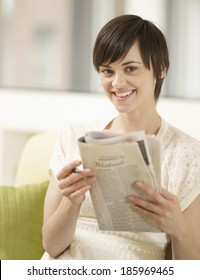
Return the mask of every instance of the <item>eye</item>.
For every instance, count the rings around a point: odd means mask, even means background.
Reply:
[[[129,66],[126,68],[126,72],[133,72],[137,70],[138,68],[135,66]]]
[[[109,69],[104,69],[100,70],[100,72],[107,76],[111,75],[113,72],[112,70],[108,68]]]

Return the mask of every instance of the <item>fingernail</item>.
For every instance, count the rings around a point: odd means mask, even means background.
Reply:
[[[138,187],[142,187],[143,185],[144,184],[140,181],[136,181],[136,186]]]
[[[133,202],[135,201],[135,198],[133,196],[129,195],[127,198]]]

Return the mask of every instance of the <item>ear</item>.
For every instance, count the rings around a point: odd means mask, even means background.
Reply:
[[[161,70],[160,79],[163,79],[165,76],[166,78],[167,72],[166,68],[165,68]]]

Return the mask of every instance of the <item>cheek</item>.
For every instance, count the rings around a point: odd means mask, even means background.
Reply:
[[[103,86],[104,86],[104,80],[100,75],[99,79],[100,85]]]
[[[100,85],[105,89],[107,89],[108,88],[110,84],[109,80],[104,78],[105,79],[101,78],[100,79]]]
[[[155,87],[156,83],[156,79],[154,77],[147,75],[147,76],[140,80],[139,85],[144,87],[151,88],[151,89]]]

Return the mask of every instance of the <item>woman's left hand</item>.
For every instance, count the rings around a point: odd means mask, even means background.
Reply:
[[[142,198],[135,195],[131,195],[128,197],[131,202],[133,202],[135,210],[142,214],[147,216],[155,222],[161,230],[167,234],[176,238],[184,235],[187,231],[187,224],[181,210],[179,202],[177,196],[174,195],[162,187],[160,192],[155,191],[152,187],[142,182],[135,182],[134,185],[139,191],[147,195],[150,199],[150,201],[143,200]]]

